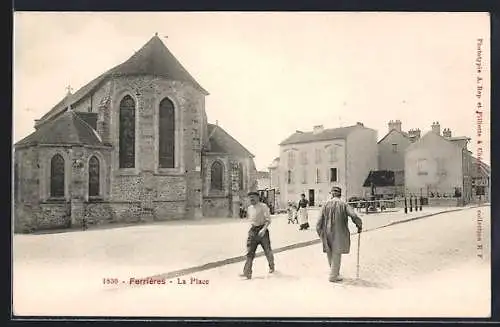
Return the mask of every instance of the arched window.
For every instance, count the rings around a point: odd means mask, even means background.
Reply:
[[[167,97],[160,102],[159,109],[159,168],[175,168],[175,112],[173,104]]]
[[[216,161],[212,164],[211,169],[211,189],[216,190],[223,190],[223,166],[221,162],[217,161]]]
[[[96,156],[92,156],[89,161],[89,196],[98,196],[100,192],[100,175],[99,168],[100,168],[98,159]]]
[[[242,163],[239,163],[238,166],[238,171],[239,185],[239,189],[242,190],[244,189],[244,171]]]
[[[120,101],[119,120],[119,168],[135,168],[135,102],[129,94]]]
[[[52,157],[51,161],[50,172],[50,197],[65,197],[65,165],[64,158],[59,154],[57,154]]]

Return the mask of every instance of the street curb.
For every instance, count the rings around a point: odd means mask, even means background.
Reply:
[[[220,267],[226,265],[245,261],[247,257],[243,255],[222,260],[220,260],[197,266],[191,267],[151,276],[144,278],[145,279],[170,279],[195,273],[202,271]],[[404,220],[393,222],[388,224],[363,231],[364,233],[403,223],[409,222],[442,214],[447,213],[471,209],[476,207],[465,207],[455,209],[442,211],[422,216],[410,218]],[[274,254],[290,250],[309,246],[321,243],[320,238],[312,240],[301,242],[281,247],[273,250]],[[265,256],[262,250],[256,254],[255,257]],[[491,206],[489,205],[478,205],[477,207]],[[354,233],[353,235],[358,233]]]

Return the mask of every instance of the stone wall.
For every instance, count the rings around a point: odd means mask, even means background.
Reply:
[[[110,140],[114,147],[111,163],[111,168],[113,177],[111,181],[112,195],[112,201],[135,201],[148,202],[159,200],[177,201],[182,198],[186,203],[187,207],[184,211],[186,218],[201,215],[202,184],[201,173],[201,141],[203,130],[202,125],[204,121],[204,95],[187,83],[167,80],[150,76],[139,76],[118,78],[112,81],[112,94],[110,103],[100,107],[100,117],[109,120]],[[136,103],[136,164],[134,169],[119,169],[118,152],[119,131],[117,122],[119,117],[119,104],[124,95],[130,95]],[[174,104],[175,110],[176,141],[175,150],[175,168],[159,168],[158,162],[159,104],[166,97]],[[145,183],[154,184],[150,187],[144,187]],[[176,204],[176,215],[180,210]],[[108,122],[102,121],[101,126]],[[157,212],[166,212],[162,209]],[[144,176],[149,176],[146,181]]]
[[[231,202],[229,197],[204,197],[203,206],[203,213],[205,217],[231,217],[232,215],[231,206]]]
[[[183,199],[182,201],[154,201],[154,217],[155,221],[163,221],[168,220],[181,219],[185,217],[186,203]]]
[[[463,201],[459,198],[428,198],[428,206],[433,207],[450,207],[461,206]]]
[[[70,207],[69,203],[41,203],[39,208],[36,212],[36,230],[56,229],[67,228],[71,227],[71,216]]]

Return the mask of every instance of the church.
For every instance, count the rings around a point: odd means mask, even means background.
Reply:
[[[217,124],[208,124],[204,98],[210,94],[199,85],[168,49],[156,34],[128,60],[104,73],[73,93],[69,92],[60,102],[35,122],[35,131],[14,145],[14,231],[24,233],[47,229],[73,228],[88,224],[127,223],[210,217],[238,217],[240,203],[245,202],[247,193],[256,189],[256,170],[253,154]]]

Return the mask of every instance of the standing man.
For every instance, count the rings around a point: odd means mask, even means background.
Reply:
[[[273,273],[275,268],[274,263],[274,258],[271,246],[268,227],[271,222],[269,208],[265,203],[259,202],[259,194],[256,192],[249,192],[251,205],[247,208],[247,216],[250,221],[251,225],[250,229],[248,233],[246,261],[243,272],[240,276],[249,279],[252,277],[252,266],[256,250],[259,244],[261,245],[268,261],[269,267],[269,273]]]
[[[341,195],[341,187],[333,186],[331,193],[333,197],[326,202],[323,207],[316,228],[323,245],[323,250],[327,255],[328,260],[330,267],[330,271],[329,282],[338,282],[342,280],[339,275],[341,262],[341,255],[350,253],[350,232],[348,226],[348,215],[361,233],[362,228],[362,221],[351,207],[344,201],[340,199]]]

